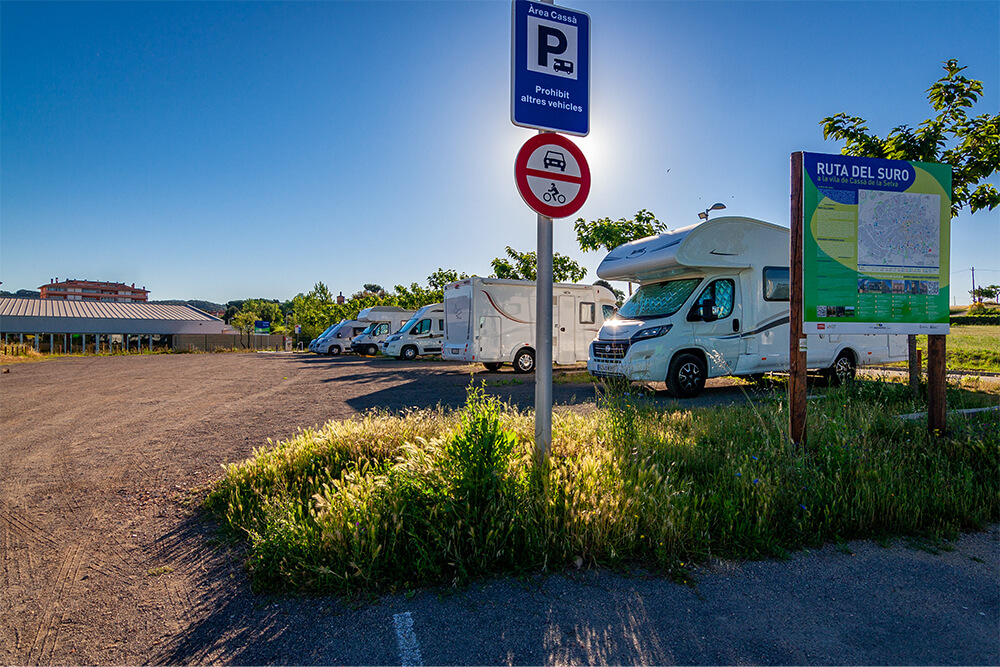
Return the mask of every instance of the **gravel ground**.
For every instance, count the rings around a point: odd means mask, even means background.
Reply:
[[[694,585],[682,585],[646,572],[585,571],[491,580],[459,590],[429,590],[350,605],[337,598],[273,598],[252,593],[239,563],[213,539],[213,530],[191,506],[201,489],[220,474],[220,464],[244,459],[254,448],[330,419],[349,418],[368,409],[462,403],[470,377],[490,380],[488,390],[527,408],[534,404],[531,377],[485,373],[473,366],[289,354],[217,354],[74,358],[7,365],[0,379],[0,573],[0,662],[7,664],[594,664],[1000,664],[1000,534],[996,526],[935,550],[902,542],[883,547],[865,541],[799,553],[787,561],[711,562],[694,569]],[[592,386],[556,383],[553,400],[563,409],[588,410],[594,404]],[[740,402],[745,394],[731,384],[713,382],[699,404]],[[676,403],[657,396],[666,410]]]

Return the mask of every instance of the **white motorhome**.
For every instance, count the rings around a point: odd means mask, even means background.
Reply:
[[[406,309],[396,306],[374,306],[361,310],[356,320],[366,324],[365,329],[358,336],[353,339],[351,346],[352,351],[370,356],[377,356],[382,344],[393,331],[397,331],[401,325],[413,315],[415,311]]]
[[[441,353],[444,339],[444,307],[442,303],[436,303],[421,307],[413,316],[402,325],[396,333],[388,337],[383,344],[382,352],[386,355],[410,361],[420,355],[437,354]]]
[[[317,343],[326,336],[336,327],[337,327],[339,323],[335,323],[330,325],[322,332],[315,338],[311,340],[308,346],[309,351],[313,352],[317,352]]]
[[[341,320],[340,322],[332,326],[316,341],[314,351],[320,354],[326,354],[332,356],[338,355],[351,349],[352,340],[363,332],[368,323],[364,323],[356,320]]]
[[[498,370],[503,363],[512,364],[517,373],[531,372],[535,366],[536,282],[473,277],[448,284],[444,289],[445,339],[442,355],[445,360],[452,360],[483,363],[490,371]],[[615,313],[615,298],[611,291],[604,286],[557,283],[553,287],[553,361],[558,364],[572,364],[587,359],[589,345],[605,320]]]
[[[588,370],[596,376],[624,377],[629,380],[665,382],[670,393],[679,397],[692,397],[700,393],[707,378],[722,376],[758,377],[767,372],[789,370],[789,229],[744,217],[722,217],[707,222],[631,242],[609,252],[597,270],[599,278],[640,283],[640,287],[622,307],[614,319],[606,323],[591,346]],[[824,371],[836,380],[852,377],[858,365],[906,360],[906,336],[894,335],[863,335],[823,334],[807,336],[807,368]]]

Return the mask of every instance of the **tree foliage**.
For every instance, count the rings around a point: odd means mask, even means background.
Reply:
[[[997,301],[1000,296],[1000,286],[996,285],[991,285],[987,286],[981,286],[968,291],[974,302],[982,302],[984,299],[987,300]]]
[[[491,263],[494,270],[494,277],[503,279],[526,280],[537,280],[537,256],[535,251],[523,252],[517,251],[507,245],[506,250],[507,258],[495,258]],[[584,278],[586,271],[580,264],[568,257],[559,253],[553,253],[553,282],[578,282]]]
[[[969,117],[969,112],[983,93],[983,83],[960,74],[967,68],[958,66],[958,60],[952,59],[942,64],[946,73],[926,91],[929,102],[938,115],[924,121],[915,129],[904,124],[893,128],[883,139],[870,133],[865,120],[842,112],[822,120],[824,139],[843,140],[845,144],[841,151],[843,155],[951,164],[953,171],[952,217],[967,205],[972,213],[985,209],[993,210],[1000,202],[1000,194],[992,184],[984,182],[1000,171],[1000,114]]]
[[[593,251],[603,249],[609,252],[615,248],[631,241],[651,236],[668,230],[667,225],[657,220],[653,213],[641,208],[632,219],[621,218],[614,221],[607,217],[589,222],[581,218],[577,219],[574,226],[577,234],[577,240],[582,250]]]

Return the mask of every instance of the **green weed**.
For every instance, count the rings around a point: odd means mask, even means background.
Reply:
[[[638,563],[682,580],[688,577],[686,565],[710,557],[785,557],[789,551],[827,542],[867,537],[886,542],[894,535],[910,535],[935,544],[961,530],[975,529],[1000,517],[1000,422],[994,413],[950,418],[947,438],[930,438],[923,423],[899,420],[893,415],[922,410],[903,384],[863,381],[821,393],[810,404],[807,449],[787,447],[787,408],[780,396],[745,407],[663,411],[625,387],[602,385],[594,413],[555,412],[551,456],[543,468],[533,462],[533,419],[473,387],[462,411],[422,410],[399,416],[376,412],[356,421],[334,422],[256,451],[247,462],[231,465],[204,503],[233,534],[247,541],[249,572],[257,589],[362,595],[434,584],[460,584],[482,576]]]

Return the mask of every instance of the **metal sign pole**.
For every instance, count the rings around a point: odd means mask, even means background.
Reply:
[[[537,218],[537,240],[536,313],[535,388],[535,455],[537,463],[544,464],[547,460],[551,449],[552,399],[553,281],[553,219],[539,214]]]

